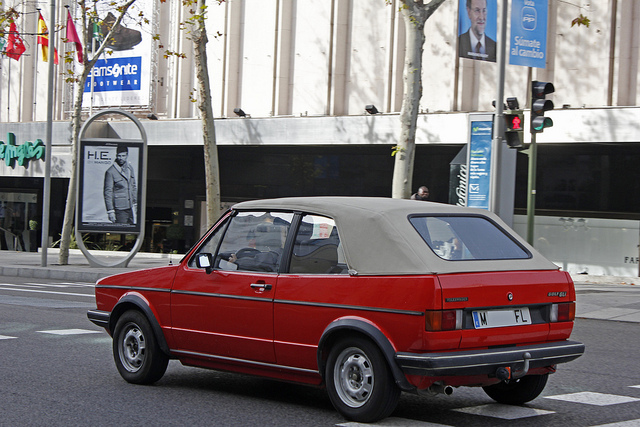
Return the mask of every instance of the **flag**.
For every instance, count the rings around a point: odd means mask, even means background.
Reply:
[[[66,30],[66,42],[71,42],[75,43],[78,59],[79,63],[83,64],[83,50],[81,42],[79,38],[69,10],[68,10],[68,16]]]
[[[39,13],[38,25],[37,32],[38,30],[37,44],[40,44],[42,47],[42,58],[44,62],[48,62],[49,50],[49,35],[48,29],[44,20],[41,14]],[[57,48],[54,52],[54,65],[59,63],[58,59]]]
[[[7,46],[5,52],[9,57],[19,61],[20,56],[25,52],[26,48],[19,34],[18,34],[16,26],[14,22],[11,22],[10,27]]]

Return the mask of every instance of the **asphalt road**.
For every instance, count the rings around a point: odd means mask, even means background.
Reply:
[[[89,425],[220,426],[319,426],[350,425],[335,412],[323,390],[235,374],[186,367],[172,360],[165,376],[153,386],[137,386],[126,383],[116,371],[111,354],[111,340],[107,334],[86,319],[86,309],[94,308],[92,284],[6,277],[0,277],[0,426],[24,425],[47,426]],[[545,426],[549,425],[594,426],[610,425],[640,426],[640,376],[638,323],[578,318],[573,337],[587,345],[586,355],[571,363],[559,366],[558,372],[552,375],[542,396],[525,406],[515,407],[495,404],[480,389],[460,388],[451,396],[417,396],[404,394],[393,417],[377,424],[391,426]],[[640,303],[640,292],[633,292],[626,302]]]

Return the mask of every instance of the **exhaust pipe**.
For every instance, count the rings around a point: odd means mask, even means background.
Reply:
[[[428,392],[431,394],[444,394],[448,396],[452,395],[454,390],[454,388],[453,387],[449,385],[445,385],[441,383],[434,383],[428,388]]]

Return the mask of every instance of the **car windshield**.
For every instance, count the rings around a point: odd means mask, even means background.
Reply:
[[[413,216],[409,219],[413,226],[436,255],[445,260],[488,260],[511,259],[526,259],[531,257],[530,253],[503,230],[487,218],[479,216]]]

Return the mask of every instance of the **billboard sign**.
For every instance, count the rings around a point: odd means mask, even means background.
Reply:
[[[545,68],[546,64],[546,48],[548,4],[548,0],[513,0],[511,4],[511,26],[509,64],[541,68]]]
[[[459,57],[492,62],[496,62],[497,44],[497,0],[459,0],[458,29],[458,53]]]
[[[100,140],[81,140],[81,154],[79,168],[79,177],[78,219],[77,228],[81,232],[139,233],[140,229],[140,212],[142,196],[142,189],[140,180],[142,176],[143,154],[144,150],[140,141],[115,140],[109,138]]]
[[[467,154],[467,181],[466,206],[471,207],[485,209],[489,210],[490,204],[491,172],[493,121],[493,114],[471,114],[469,117],[469,126],[470,130]]]
[[[98,59],[84,85],[83,105],[96,107],[117,106],[149,106],[151,101],[151,84],[153,72],[152,63],[152,51],[155,47],[152,37],[154,25],[154,6],[155,0],[136,0],[129,9],[107,43],[106,50],[112,53],[103,53]],[[102,23],[99,27],[100,36],[105,37],[115,20],[117,11],[107,3],[96,3],[97,11]]]

